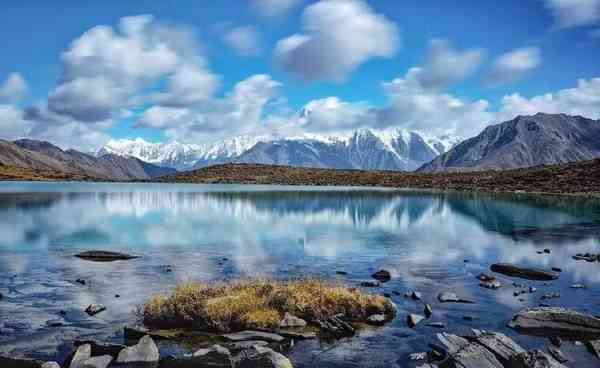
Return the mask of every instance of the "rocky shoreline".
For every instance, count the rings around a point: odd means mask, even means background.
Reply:
[[[75,368],[148,367],[172,368],[227,367],[234,368],[255,367],[292,368],[292,362],[288,356],[299,340],[335,340],[353,336],[361,331],[361,325],[367,324],[377,328],[392,320],[388,316],[372,312],[362,321],[341,313],[328,318],[308,321],[286,312],[276,328],[262,329],[244,329],[222,333],[192,329],[157,329],[142,325],[123,328],[123,344],[106,343],[94,340],[74,341],[72,351],[62,363],[46,362],[19,357],[0,356],[0,368]],[[505,325],[520,335],[528,335],[548,339],[546,350],[524,348],[512,338],[498,331],[472,329],[470,334],[458,334],[446,330],[446,322],[437,315],[435,305],[422,302],[423,294],[414,290],[405,292],[404,298],[423,304],[423,314],[409,313],[405,314],[406,324],[411,330],[422,324],[442,331],[436,335],[437,341],[429,344],[430,350],[411,354],[410,358],[421,368],[446,367],[471,368],[531,368],[544,367],[557,368],[568,367],[572,357],[561,349],[571,345],[588,351],[589,359],[600,359],[600,316],[545,304],[545,300],[561,297],[552,293],[541,294],[539,306],[521,309]],[[560,269],[547,270],[524,267],[515,264],[499,263],[490,265],[490,271],[479,274],[474,282],[487,289],[496,290],[506,287],[496,275],[501,275],[514,279],[551,282],[560,278]],[[88,261],[99,262],[126,261],[139,257],[117,252],[89,251],[74,255]],[[436,297],[438,303],[474,304],[478,302],[461,296],[452,291],[442,291]],[[369,289],[390,281],[393,277],[389,271],[381,269],[370,275],[374,281],[362,281],[361,288]],[[160,354],[162,344],[184,344],[191,341],[198,347],[186,353],[172,354]],[[538,292],[535,287],[516,281],[512,283],[515,298]],[[585,253],[572,256],[575,261],[600,262],[600,255]],[[106,311],[103,305],[92,304],[85,310],[91,317]],[[577,284],[571,288],[586,288]],[[346,272],[338,271],[338,275],[344,276]],[[548,248],[540,253],[551,253]]]

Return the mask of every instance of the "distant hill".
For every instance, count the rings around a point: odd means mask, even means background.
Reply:
[[[0,140],[0,161],[3,165],[43,171],[54,171],[84,177],[96,178],[102,180],[147,180],[163,175],[174,174],[176,170],[168,168],[164,168],[144,162],[136,158],[109,154],[97,157],[74,150],[63,150],[48,142],[26,139],[22,139],[14,142]]]
[[[563,114],[547,114],[539,113],[532,116],[519,116],[512,120],[496,125],[490,126],[477,136],[466,140],[419,168],[419,172],[461,171],[494,169],[508,169],[588,160],[600,157],[600,120],[593,120],[578,116],[571,116]]]

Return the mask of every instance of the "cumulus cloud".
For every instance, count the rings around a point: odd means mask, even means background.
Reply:
[[[424,89],[431,89],[433,90],[442,89],[454,82],[459,81],[472,74],[482,62],[485,57],[485,51],[479,48],[464,50],[456,50],[449,41],[442,39],[435,39],[430,41],[426,55],[426,59],[424,65],[417,70],[413,70],[412,75]]]
[[[516,81],[529,71],[537,67],[541,64],[541,53],[539,47],[526,47],[516,49],[501,55],[493,62],[491,69],[484,79],[487,84],[494,85],[499,85]]]
[[[298,5],[300,4],[301,0],[252,0],[251,4],[252,8],[256,13],[265,18],[272,19],[277,19],[285,16]]]
[[[556,26],[560,28],[565,28],[593,24],[600,20],[600,0],[545,0],[545,5],[552,13],[555,19]]]
[[[213,98],[193,107],[178,107],[154,106],[146,110],[138,120],[135,126],[163,129],[170,138],[188,142],[205,141],[210,138],[215,139],[232,135],[254,132],[263,129],[261,123],[265,107],[268,103],[278,96],[281,84],[273,79],[268,75],[258,74],[250,77],[237,83],[232,90],[223,98]]]
[[[361,64],[374,57],[389,57],[393,55],[398,47],[399,42],[398,27],[381,14],[376,14],[364,1],[356,0],[322,0],[305,8],[302,18],[302,32],[281,40],[276,44],[275,59],[283,69],[305,80],[342,80],[353,70]]]
[[[89,30],[73,42],[68,50],[63,53],[63,73],[60,83],[50,94],[48,100],[48,109],[55,113],[67,116],[82,122],[94,122],[109,119],[114,112],[139,101],[140,95],[148,85],[164,77],[169,77],[168,90],[162,98],[166,100],[175,95],[182,101],[191,103],[210,95],[214,90],[217,78],[206,69],[204,60],[198,52],[191,31],[183,27],[168,26],[156,23],[151,15],[122,18],[115,30],[108,26],[98,26]]]
[[[501,121],[511,119],[517,115],[530,115],[538,112],[551,113],[564,113],[574,115],[579,115],[595,119],[600,119],[600,78],[579,79],[576,87],[560,90],[553,93],[549,93],[528,98],[522,96],[518,93],[511,94],[502,98],[502,107],[497,116],[496,120]]]
[[[18,101],[27,93],[28,89],[27,84],[21,75],[17,73],[11,73],[7,78],[0,86],[0,102],[13,103]]]
[[[30,123],[23,118],[23,111],[12,105],[4,105],[0,104],[0,139],[12,140],[24,137],[28,135],[30,130]]]
[[[223,33],[222,38],[223,42],[241,56],[252,57],[260,55],[262,48],[261,34],[255,26],[241,26],[239,27],[235,27],[228,29]]]

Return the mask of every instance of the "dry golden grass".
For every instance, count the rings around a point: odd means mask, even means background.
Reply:
[[[161,295],[152,297],[141,309],[143,321],[148,326],[162,328],[180,328],[203,329],[224,332],[253,328],[269,329],[277,328],[286,311],[309,322],[326,319],[335,315],[343,314],[345,318],[354,321],[363,321],[372,314],[384,314],[392,317],[395,313],[395,308],[388,299],[380,295],[367,294],[356,288],[350,288],[338,283],[314,279],[304,279],[285,281],[259,279],[210,284],[206,283],[186,283],[178,285],[172,294],[167,296]]]

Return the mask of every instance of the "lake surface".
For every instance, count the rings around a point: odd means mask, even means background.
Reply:
[[[406,313],[422,313],[424,301],[433,305],[433,320],[447,323],[446,331],[466,334],[473,328],[496,330],[507,333],[525,347],[546,348],[548,340],[518,335],[504,325],[520,308],[539,305],[542,294],[559,290],[561,297],[543,302],[600,314],[600,264],[574,261],[571,256],[577,253],[600,252],[600,203],[595,200],[569,197],[553,198],[524,195],[487,195],[343,188],[219,185],[49,183],[0,182],[0,293],[0,353],[20,353],[43,359],[61,359],[72,349],[72,340],[90,338],[121,343],[123,326],[135,323],[135,308],[153,294],[170,291],[176,283],[188,280],[221,280],[242,277],[266,277],[287,278],[308,275],[336,278],[352,286],[370,278],[370,274],[381,268],[391,271],[393,280],[370,292],[390,294],[399,311],[396,320],[382,328],[365,330],[355,337],[331,343],[312,341],[298,343],[289,355],[297,367],[412,367],[408,354],[426,350],[439,330],[422,325],[410,330],[405,323]],[[481,289],[475,276],[499,261],[543,268],[561,267],[561,279],[548,283],[499,277],[505,286],[498,290]],[[74,258],[73,253],[93,249],[122,251],[143,256],[137,260],[97,263]],[[581,346],[566,343],[562,351],[573,357],[576,367],[597,367],[598,361]],[[440,304],[435,299],[440,291],[450,291],[478,302],[470,305]],[[513,281],[535,286],[538,292],[514,297]],[[108,309],[92,318],[82,311],[91,303],[103,303]],[[413,301],[402,296],[413,289],[423,293],[423,301]],[[587,290],[570,289],[574,283],[586,284]],[[462,320],[465,315],[476,317],[474,321]],[[86,286],[75,282],[79,278],[86,280]],[[547,247],[552,253],[537,254]],[[346,271],[346,276],[337,275],[335,271]]]

